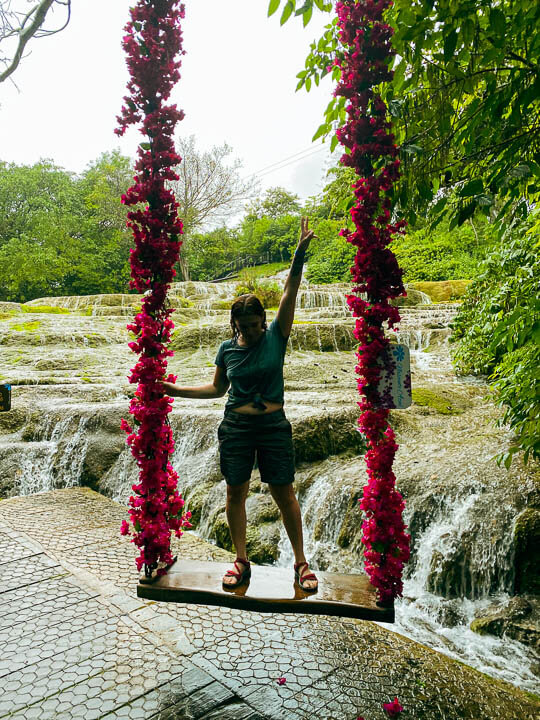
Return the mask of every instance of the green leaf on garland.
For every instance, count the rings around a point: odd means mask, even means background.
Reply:
[[[138,146],[142,149],[146,151],[149,151],[151,148],[151,144],[148,142],[143,142]]]

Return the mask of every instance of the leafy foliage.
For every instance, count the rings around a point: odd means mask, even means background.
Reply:
[[[484,263],[479,274],[468,288],[461,311],[454,322],[453,341],[455,345],[453,352],[457,370],[462,373],[484,374],[489,376],[500,403],[504,405],[505,411],[502,422],[508,423],[515,433],[515,440],[508,453],[500,458],[508,466],[514,453],[522,449],[525,461],[531,456],[540,460],[540,295],[538,291],[538,278],[540,274],[540,261],[538,257],[540,218],[537,210],[532,218],[525,226],[516,226],[509,241],[501,241],[499,246]]]
[[[204,233],[194,233],[190,236],[189,241],[183,249],[183,253],[193,279],[200,281],[209,281],[214,280],[231,259],[237,255],[238,249],[238,232],[225,227],[221,227]]]
[[[250,273],[249,269],[244,269],[243,276],[241,282],[235,287],[235,297],[245,294],[255,294],[259,299],[265,309],[277,307],[280,301],[283,289],[279,287],[277,283],[272,281],[262,280],[258,277],[256,273]]]
[[[485,258],[494,241],[494,227],[481,216],[470,220],[460,227],[450,230],[447,221],[434,229],[428,226],[415,230],[411,230],[395,238],[392,244],[392,248],[404,273],[405,282],[469,279],[475,276],[480,262]]]
[[[428,210],[434,223],[441,221],[449,210],[451,228],[462,224],[479,210],[487,215],[524,217],[540,191],[540,167],[537,159],[540,146],[540,77],[538,59],[540,52],[540,5],[526,0],[417,0],[395,0],[387,15],[387,21],[396,29],[392,43],[397,53],[393,64],[394,80],[383,92],[393,120],[397,143],[401,146],[402,177],[396,192],[395,208],[412,223]],[[304,68],[298,75],[298,87],[308,90],[330,71],[336,80],[340,72],[333,62],[340,54],[335,18],[317,42],[312,43]],[[333,131],[345,121],[345,104],[342,98],[333,98],[328,105],[323,123],[315,133],[314,139],[330,135],[332,148],[338,144]],[[306,2],[297,10],[296,3],[286,2],[281,19],[284,23],[294,12],[308,23],[314,8],[328,13],[332,8],[323,3]],[[276,11],[281,4],[274,0],[271,10]]]
[[[306,270],[306,277],[310,282],[321,284],[336,282],[347,282],[351,281],[350,268],[354,260],[355,250],[339,233],[343,223],[336,220],[322,219],[314,225],[316,237],[311,242],[308,254],[308,264]]]
[[[116,152],[103,155],[78,178],[48,161],[42,161],[32,166],[22,166],[0,163],[0,299],[24,302],[38,297],[126,291],[129,277],[129,235],[125,227],[125,213],[120,198],[131,182],[131,167],[128,159]]]

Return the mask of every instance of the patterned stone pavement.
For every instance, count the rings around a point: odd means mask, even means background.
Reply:
[[[88,489],[74,488],[0,501],[0,717],[12,720],[132,719],[181,720],[353,720],[362,715],[368,720],[384,720],[382,705],[397,696],[404,707],[403,720],[539,720],[540,702],[509,685],[495,680],[372,623],[322,616],[247,613],[232,609],[149,602],[136,597],[135,547],[118,533],[126,509]],[[178,541],[178,551],[186,558],[206,560],[231,559],[230,554],[189,534]],[[284,676],[287,682],[279,687],[276,678]]]

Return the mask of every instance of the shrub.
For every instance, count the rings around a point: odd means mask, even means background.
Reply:
[[[308,262],[306,270],[306,278],[313,283],[322,284],[351,281],[350,268],[353,263],[356,249],[338,234],[343,225],[342,221],[330,220],[321,220],[313,227],[317,237],[311,241],[308,253]]]
[[[515,452],[523,451],[525,463],[531,456],[540,460],[540,406],[538,399],[540,356],[540,304],[538,296],[538,278],[540,274],[537,233],[540,228],[539,211],[535,212],[530,218],[501,241],[496,249],[482,265],[480,274],[469,286],[459,313],[453,323],[453,358],[458,372],[489,375],[499,401],[506,408],[501,422],[509,424],[515,434],[514,441],[508,452],[498,458],[508,467]]]
[[[245,269],[241,283],[236,286],[235,291],[236,297],[245,294],[253,294],[257,296],[265,309],[275,307],[279,304],[282,294],[282,290],[276,282],[270,281],[262,281],[255,274],[249,273],[249,269]]]

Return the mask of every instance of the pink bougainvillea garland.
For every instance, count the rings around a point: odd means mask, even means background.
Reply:
[[[402,593],[402,570],[409,557],[409,539],[402,518],[404,502],[396,487],[392,466],[397,447],[393,430],[390,426],[388,404],[377,391],[380,375],[379,359],[384,358],[390,343],[385,336],[383,324],[391,328],[400,320],[399,310],[388,301],[404,294],[401,271],[389,246],[394,235],[402,230],[403,223],[391,223],[391,189],[399,175],[399,159],[385,103],[374,87],[393,78],[389,65],[393,52],[391,45],[392,28],[383,21],[383,13],[391,4],[391,0],[339,0],[336,6],[342,52],[335,62],[341,67],[341,78],[334,94],[346,98],[347,121],[337,132],[339,141],[348,149],[341,159],[342,164],[354,168],[358,176],[352,187],[357,202],[350,212],[355,230],[344,229],[340,233],[358,249],[351,272],[353,277],[352,294],[346,297],[355,318],[355,335],[359,342],[357,372],[361,414],[358,424],[367,441],[366,459],[368,479],[360,504],[365,514],[363,536],[365,567],[371,582],[377,589],[380,602],[387,603]]]
[[[178,258],[183,228],[177,213],[178,204],[165,183],[179,178],[172,168],[182,160],[175,151],[173,137],[176,123],[184,117],[174,104],[166,105],[172,89],[180,77],[180,57],[183,53],[180,22],[184,15],[184,6],[177,0],[139,0],[131,10],[123,41],[130,76],[116,134],[123,135],[129,125],[141,123],[140,131],[147,139],[139,145],[134,184],[122,198],[123,204],[135,208],[128,213],[128,226],[132,229],[135,245],[130,252],[131,276],[130,287],[144,294],[141,310],[127,327],[137,338],[128,345],[140,357],[129,378],[130,383],[139,383],[129,411],[134,419],[135,431],[124,418],[120,426],[128,434],[127,441],[140,469],[138,483],[132,486],[133,494],[129,500],[129,513],[134,529],[133,543],[141,550],[136,562],[139,571],[144,565],[146,575],[163,574],[173,559],[170,547],[171,530],[179,537],[184,528],[189,528],[191,514],[183,510],[184,502],[177,490],[177,475],[169,459],[175,445],[167,415],[172,410],[170,398],[164,396],[158,383],[166,378],[167,358],[173,354],[167,347],[174,325],[169,316],[174,310],[167,307],[167,290],[176,273],[173,267]],[[123,521],[121,531],[125,535],[130,534],[129,522]],[[166,379],[174,382],[176,377],[169,374]]]

